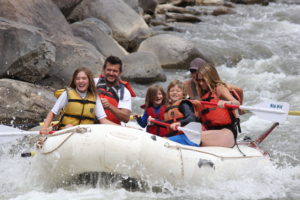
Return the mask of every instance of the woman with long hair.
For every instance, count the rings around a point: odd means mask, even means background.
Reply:
[[[199,95],[202,101],[212,102],[217,103],[218,106],[203,104],[200,113],[201,120],[202,124],[206,129],[206,131],[203,131],[201,136],[202,142],[201,146],[214,146],[233,147],[235,144],[235,140],[237,136],[238,131],[240,131],[239,120],[236,116],[234,109],[225,108],[224,104],[240,105],[241,100],[235,91],[231,89],[220,78],[218,73],[216,69],[212,64],[206,64],[198,69],[196,78],[197,84],[197,88],[200,94]]]

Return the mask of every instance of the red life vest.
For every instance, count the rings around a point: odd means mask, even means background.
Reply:
[[[152,124],[154,125],[148,125],[147,128],[147,132],[163,137],[165,137],[167,135],[168,131],[166,127],[160,126],[156,124]],[[153,107],[150,107],[146,109],[146,111],[147,115],[152,117],[156,119],[154,120],[158,120],[163,121],[164,119],[164,115],[166,108],[166,106],[162,105],[164,106],[161,106],[158,114],[157,115]]]
[[[202,104],[201,115],[201,121],[203,125],[204,125],[206,129],[211,130],[215,128],[213,127],[221,127],[231,125],[234,123],[237,118],[234,110],[229,108],[220,108],[214,105],[212,105]],[[200,98],[204,101],[205,101],[217,103],[220,99],[216,94],[215,92],[208,92]],[[234,91],[230,91],[237,100],[241,101],[240,100],[240,99],[236,92],[233,90]]]
[[[199,100],[195,100],[185,99],[177,101],[172,105],[167,108],[164,115],[164,120],[168,123],[170,124],[185,118],[184,113],[183,114],[180,110],[180,105],[184,102],[185,102],[191,105],[193,109],[194,113],[197,118],[199,118],[199,111],[201,110],[202,106],[201,102]],[[170,135],[176,135],[183,134],[183,132],[179,131],[178,130],[175,134],[170,132],[172,131],[169,129],[168,128],[169,134]]]
[[[136,95],[128,82],[120,80],[118,85],[112,87],[111,89],[107,90],[107,89],[104,76],[102,75],[100,75],[98,83],[96,83],[96,87],[100,98],[106,98],[110,104],[111,104],[116,107],[118,107],[118,103],[121,98],[121,101],[124,97],[124,91],[125,87],[128,89],[132,97],[136,97]],[[107,116],[107,120],[108,119],[113,122],[119,124],[121,124],[121,122],[109,109],[105,109],[105,112]],[[118,91],[119,89],[120,91],[120,96],[119,98]]]

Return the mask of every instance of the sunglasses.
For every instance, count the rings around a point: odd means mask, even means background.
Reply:
[[[197,72],[197,70],[193,69],[188,70],[191,72],[189,73],[193,73],[192,74]]]

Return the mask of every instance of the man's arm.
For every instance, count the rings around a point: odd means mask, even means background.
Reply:
[[[100,124],[106,124],[119,125],[115,123],[110,121],[111,120],[109,120],[105,118],[101,118],[103,119],[99,119]]]
[[[131,111],[127,109],[123,108],[118,108],[112,105],[109,108],[110,111],[121,121],[127,123],[130,119]]]
[[[105,109],[109,109],[120,121],[127,123],[129,121],[131,113],[131,110],[123,108],[120,108],[116,107],[109,103],[107,99],[103,98],[101,98],[101,100],[102,104]]]

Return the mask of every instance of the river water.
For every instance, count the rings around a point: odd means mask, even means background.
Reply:
[[[293,5],[273,3],[265,7],[258,5],[240,5],[235,8],[236,14],[216,17],[208,16],[202,16],[203,22],[196,24],[175,24],[178,28],[185,31],[176,34],[194,43],[204,55],[215,63],[222,79],[227,82],[240,86],[244,89],[245,99],[244,104],[249,106],[268,100],[282,101],[290,103],[290,110],[300,110],[300,24],[300,5]],[[164,185],[166,189],[161,192],[151,190],[141,191],[129,191],[115,183],[107,184],[100,182],[95,186],[88,185],[71,185],[52,187],[48,187],[44,184],[43,176],[35,172],[36,163],[34,158],[20,158],[20,152],[29,151],[32,147],[26,139],[5,140],[1,137],[0,160],[0,200],[9,199],[26,200],[30,199],[47,200],[59,199],[86,200],[119,199],[225,199],[300,199],[300,147],[299,143],[300,133],[300,116],[289,116],[287,121],[283,123],[262,143],[261,147],[269,152],[271,156],[273,167],[267,169],[255,168],[250,171],[242,171],[237,175],[231,176],[225,173],[216,176],[208,182],[197,187],[175,188],[169,185]],[[248,136],[255,138],[273,123],[263,120],[252,114],[241,115],[243,132],[240,137]],[[134,85],[138,96],[133,102],[135,112],[142,113],[139,106],[143,101],[147,85]],[[189,76],[188,72],[179,70],[165,70],[168,79],[167,83],[161,83],[165,88],[170,80],[176,79],[183,80]],[[5,131],[5,127],[1,126],[0,130]]]

